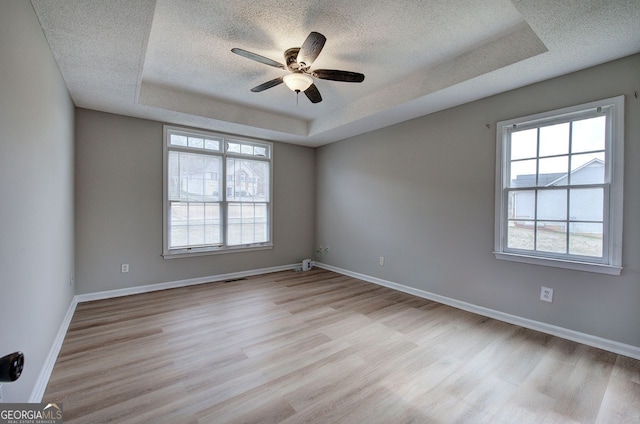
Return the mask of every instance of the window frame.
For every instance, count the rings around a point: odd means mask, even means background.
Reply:
[[[494,255],[497,259],[583,271],[612,275],[619,275],[622,270],[623,204],[624,150],[624,95],[588,103],[498,122],[496,132],[496,171],[495,194]],[[509,187],[510,177],[510,136],[514,128],[521,130],[546,126],[593,116],[604,110],[610,118],[606,121],[604,198],[603,207],[603,257],[593,259],[583,256],[513,249],[507,248],[508,201],[509,193],[513,188]],[[579,185],[568,185],[567,189],[586,187]],[[527,188],[534,191],[542,187]],[[536,158],[541,158],[537,153]]]
[[[163,258],[168,259],[241,252],[273,249],[273,159],[274,155],[272,142],[206,131],[168,125],[163,125],[163,250]],[[169,199],[169,153],[172,151],[186,152],[220,157],[222,161],[222,167],[218,175],[222,177],[220,195],[220,219],[222,243],[218,245],[212,245],[197,247],[169,248],[169,241],[170,231],[169,224],[171,203]],[[267,230],[268,240],[263,242],[239,245],[227,245],[228,207],[229,203],[243,203],[238,200],[228,201],[227,186],[228,181],[227,170],[227,162],[230,158],[262,161],[268,163],[269,169],[269,193],[265,202],[246,202],[250,203],[267,203]],[[170,145],[170,134],[177,134],[186,136],[219,139],[221,143],[220,150],[216,151],[209,151],[199,148]],[[268,150],[268,156],[259,156],[228,152],[227,146],[229,142],[247,144],[264,147]]]

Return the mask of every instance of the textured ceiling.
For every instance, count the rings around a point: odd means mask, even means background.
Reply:
[[[196,1],[190,0],[31,0],[42,27],[76,106],[261,138],[317,146],[473,100],[622,57],[640,51],[640,4],[639,0],[585,1],[559,2],[555,0],[414,0],[410,1],[372,0],[363,1],[317,0]],[[238,47],[284,63],[284,50],[300,46],[311,30],[324,34],[328,40],[312,68],[339,69],[365,73],[365,81],[361,84],[315,80],[324,101],[312,105],[303,94],[299,98],[283,84],[260,93],[249,92],[252,87],[288,73],[233,54],[231,48]]]

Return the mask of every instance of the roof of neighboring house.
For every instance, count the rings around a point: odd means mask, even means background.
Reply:
[[[518,175],[518,177],[512,181],[511,187],[515,188],[524,187],[529,187],[536,186],[536,174],[525,174],[521,175]],[[538,185],[546,186],[550,183],[566,175],[566,173],[550,173],[548,174],[540,174],[539,179],[541,183]]]
[[[597,158],[595,158],[573,170],[571,174],[576,174],[585,169],[592,166],[592,165],[596,164],[600,166],[604,166],[604,161],[601,160]],[[545,185],[548,186],[555,185],[559,185],[559,184],[562,180],[567,178],[567,174],[565,174]]]
[[[562,180],[567,178],[568,173],[549,173],[545,174],[539,174],[538,177],[540,184],[537,186],[547,186],[556,185]],[[536,174],[523,174],[511,181],[511,188],[528,187],[536,186]],[[594,164],[603,165],[605,161],[595,158],[590,161],[573,170],[572,175]]]

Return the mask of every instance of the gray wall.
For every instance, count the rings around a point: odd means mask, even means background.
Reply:
[[[77,293],[82,294],[242,271],[291,264],[313,256],[315,194],[314,187],[314,149],[279,143],[274,144],[273,230],[274,248],[270,250],[202,256],[198,257],[166,260],[162,258],[162,123],[83,109],[76,109],[76,255]],[[121,263],[130,263],[130,272],[126,274],[119,273]]]
[[[19,350],[24,351],[26,368],[17,382],[2,384],[6,402],[27,402],[72,299],[74,289],[70,283],[73,270],[73,136],[74,108],[31,5],[29,1],[0,0],[0,199],[0,356]]]
[[[316,159],[316,243],[330,246],[330,252],[316,258],[324,263],[500,311],[640,347],[640,307],[640,183],[640,100],[633,96],[634,90],[640,90],[640,54],[627,58],[450,109],[319,148]],[[626,94],[625,119],[625,173],[623,273],[618,277],[496,260],[493,255],[495,160],[495,124],[499,121],[620,95]],[[541,285],[555,289],[554,303],[550,304],[538,300]],[[380,255],[385,257],[384,267],[378,265]]]

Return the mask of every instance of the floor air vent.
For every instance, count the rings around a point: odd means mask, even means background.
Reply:
[[[247,280],[247,278],[246,278],[242,277],[244,278],[239,278],[226,280],[222,281],[225,283],[229,283],[234,282]]]

